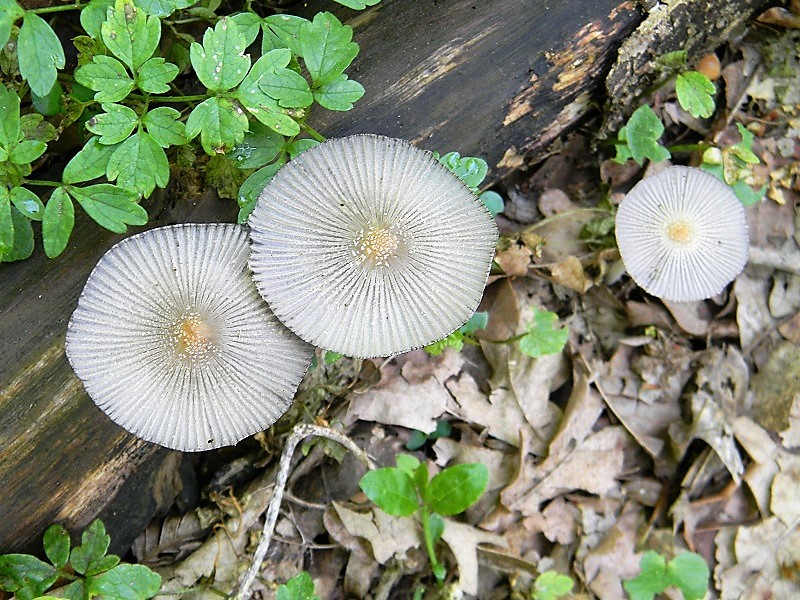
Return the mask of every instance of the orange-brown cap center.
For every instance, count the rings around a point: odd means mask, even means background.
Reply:
[[[187,358],[192,361],[202,361],[216,349],[212,328],[195,312],[187,312],[174,325],[171,332],[176,354],[182,358]]]
[[[681,219],[670,222],[667,226],[667,237],[673,242],[680,244],[686,244],[692,241],[694,232],[693,228],[690,222]]]
[[[371,226],[363,231],[361,235],[356,239],[356,244],[357,254],[362,261],[368,259],[375,264],[380,265],[386,265],[397,250],[400,244],[400,240],[398,236],[388,228],[381,226]]]

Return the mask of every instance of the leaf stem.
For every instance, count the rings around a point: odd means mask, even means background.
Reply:
[[[424,501],[420,507],[420,516],[422,523],[425,544],[433,572],[440,586],[442,582],[439,576],[440,566],[437,558],[435,552],[430,524],[430,512],[427,505]]]
[[[316,140],[320,142],[325,142],[327,139],[310,126],[305,123],[301,123],[300,125],[303,130]]]
[[[25,11],[28,12],[39,14],[51,13],[82,9],[85,6],[79,3],[74,4],[55,6],[44,7],[32,9]]]
[[[695,144],[681,144],[677,145],[667,146],[667,148],[671,153],[682,152],[704,151],[709,148],[714,146],[705,142],[700,142]]]
[[[44,186],[53,187],[60,187],[64,185],[63,182],[59,182],[46,180],[32,179],[24,179],[23,182],[28,185]]]
[[[163,102],[167,103],[194,102],[203,101],[209,98],[210,96],[206,94],[201,94],[197,95],[177,96],[153,96],[149,98],[151,100],[155,103],[159,103]],[[149,100],[148,99],[144,94],[130,93],[128,97],[143,101]]]

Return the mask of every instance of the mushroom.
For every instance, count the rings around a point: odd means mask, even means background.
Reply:
[[[748,239],[744,208],[731,188],[713,175],[696,168],[673,166],[638,183],[621,202],[616,215],[616,237],[623,263],[634,281],[650,294],[667,300],[680,302],[701,300],[717,294],[740,273],[747,261]]]
[[[66,356],[92,399],[114,422],[143,439],[177,450],[200,451],[232,444],[271,425],[288,409],[296,389],[311,360],[313,349],[278,322],[256,290],[247,265],[249,245],[245,228],[234,224],[189,224],[158,228],[127,238],[110,249],[91,272],[69,324],[66,341]]]
[[[498,234],[494,220],[481,201],[431,154],[401,140],[368,134],[330,140],[301,154],[280,170],[263,191],[250,218],[252,249],[250,264],[258,288],[279,320],[307,342],[344,355],[364,358],[394,355],[440,340],[464,324],[477,308],[487,279]]]

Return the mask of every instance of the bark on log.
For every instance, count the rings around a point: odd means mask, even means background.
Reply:
[[[585,114],[599,93],[620,41],[635,27],[641,16],[633,0],[587,0],[568,2],[545,0],[485,0],[467,3],[462,0],[384,0],[382,4],[354,18],[361,52],[349,74],[364,85],[368,93],[350,113],[312,114],[311,122],[328,136],[370,131],[414,140],[425,148],[487,157],[494,179],[522,164],[523,155],[536,156]],[[0,553],[37,549],[42,532],[50,522],[61,522],[73,529],[81,529],[99,514],[105,518],[116,549],[125,548],[150,518],[156,502],[152,489],[159,472],[175,468],[173,453],[133,438],[108,420],[87,397],[64,357],[63,347],[66,325],[89,272],[103,253],[119,238],[81,219],[66,253],[52,262],[39,251],[30,260],[0,267],[0,512]],[[148,203],[152,227],[176,222],[233,220],[235,207],[208,194],[192,205],[164,206]]]

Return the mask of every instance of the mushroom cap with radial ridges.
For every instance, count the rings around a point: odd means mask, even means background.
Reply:
[[[616,237],[622,259],[628,272],[637,284],[650,294],[671,301],[696,301],[715,296],[740,273],[747,261],[748,241],[745,211],[732,189],[713,175],[696,168],[673,166],[638,183],[621,202],[616,215]]]
[[[253,243],[250,263],[257,287],[279,319],[300,337],[320,347],[353,357],[389,356],[420,347],[447,336],[469,319],[479,304],[489,272],[498,233],[495,221],[479,198],[430,154],[402,140],[367,134],[330,140],[301,154],[280,170],[262,193],[249,221]]]
[[[67,357],[93,400],[114,422],[143,439],[181,451],[200,451],[233,444],[272,425],[289,407],[297,387],[311,361],[313,349],[278,322],[256,290],[247,265],[249,245],[245,228],[234,224],[197,224],[162,227],[127,238],[109,250],[92,271],[69,324],[66,343]]]

